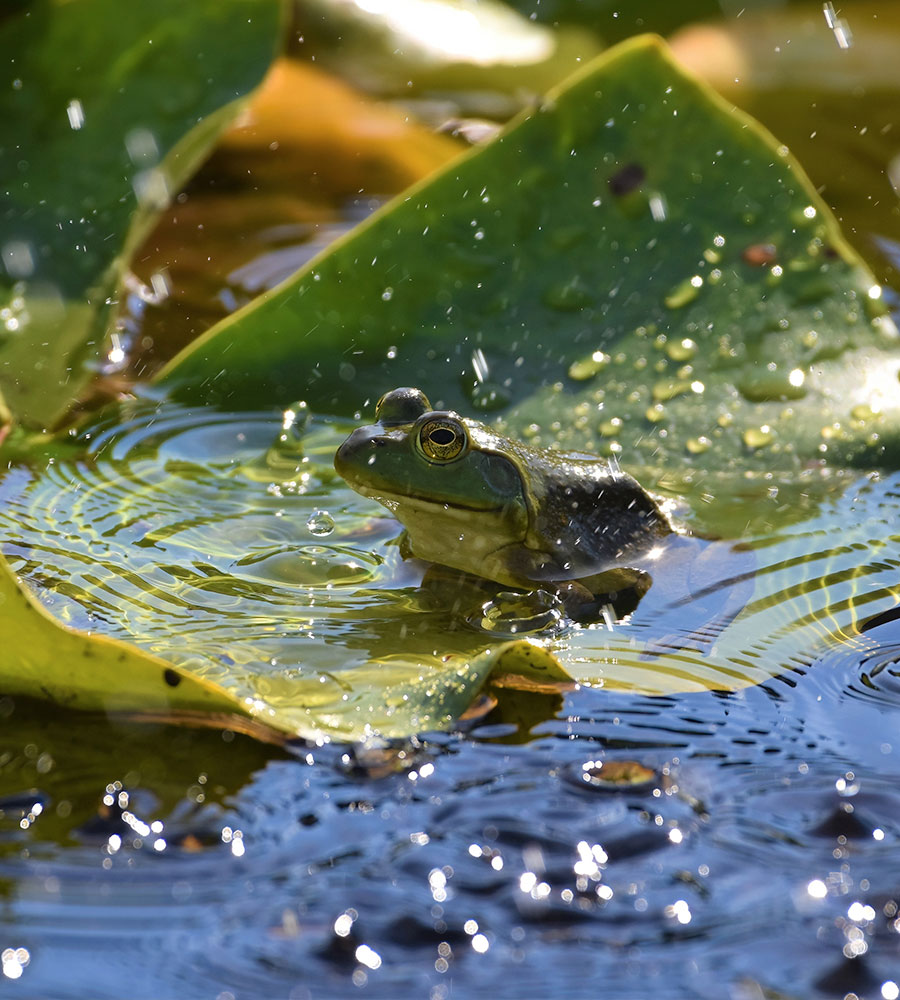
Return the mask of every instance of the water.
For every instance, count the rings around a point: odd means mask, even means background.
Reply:
[[[640,670],[676,663],[692,689],[659,695],[614,690],[615,657],[578,689],[496,689],[459,731],[391,741],[271,748],[233,734],[51,712],[44,706],[0,697],[0,885],[0,950],[16,996],[69,998],[134,996],[309,997],[595,996],[634,997],[886,997],[900,980],[900,792],[897,788],[900,617],[895,618],[900,476],[846,478],[821,488],[804,481],[805,506],[783,490],[749,484],[718,494],[714,517],[741,527],[753,557],[748,613],[697,638],[711,611],[700,607],[725,574],[685,606],[648,594],[629,625],[578,630],[531,605],[481,594],[490,628],[451,612],[422,584],[424,567],[399,558],[395,523],[334,479],[330,456],[349,426],[313,414],[302,437],[286,439],[280,414],[234,415],[143,403],[88,430],[83,453],[9,470],[1,484],[3,550],[55,614],[73,624],[125,636],[229,682],[286,685],[310,673],[337,679],[391,651],[470,651],[513,614],[551,630],[569,669],[635,639],[696,644],[668,659],[630,652]],[[735,691],[703,691],[703,669],[718,677],[727,665],[745,676]],[[747,556],[723,541],[708,551],[746,563]],[[688,493],[699,526],[709,504]]]

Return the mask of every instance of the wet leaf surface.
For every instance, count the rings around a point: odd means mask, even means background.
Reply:
[[[890,464],[897,455],[897,334],[880,301],[882,294],[785,148],[680,70],[655,40],[640,39],[601,58],[492,142],[385,209],[291,279],[214,328],[167,367],[162,382],[188,399],[237,407],[299,396],[323,412],[354,412],[394,385],[417,384],[439,405],[496,413],[499,426],[546,446],[598,451],[672,471],[699,453],[706,469],[800,470],[811,464]]]

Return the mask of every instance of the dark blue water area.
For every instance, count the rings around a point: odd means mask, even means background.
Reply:
[[[887,615],[869,630],[880,646],[864,655],[843,647],[762,686],[735,693],[647,697],[580,688],[559,704],[546,695],[520,696],[462,732],[393,745],[266,748],[240,736],[68,716],[56,719],[5,699],[0,757],[0,911],[5,997],[140,998],[506,997],[717,998],[891,996],[900,979],[900,731],[900,624]],[[636,761],[654,771],[644,784],[611,788],[594,779],[616,761]],[[166,746],[164,771],[153,762],[160,741]]]

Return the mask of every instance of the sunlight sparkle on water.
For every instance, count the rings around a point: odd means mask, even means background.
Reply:
[[[855,922],[868,922],[874,920],[876,916],[875,908],[857,901],[849,906],[847,913],[849,919]]]
[[[818,879],[814,879],[807,884],[807,891],[810,896],[817,899],[823,899],[827,894],[827,887],[823,881]]]
[[[378,969],[382,963],[381,957],[376,951],[366,944],[362,944],[356,948],[355,957],[360,963],[373,970]]]
[[[884,1000],[896,1000],[900,995],[900,987],[898,987],[897,983],[891,980],[886,980],[881,987],[881,994]]]
[[[24,970],[30,962],[30,954],[28,949],[19,947],[21,948],[5,948],[0,955],[0,963],[2,963],[2,971],[4,976],[11,979],[17,979],[21,977]]]
[[[692,918],[692,915],[687,901],[681,899],[665,908],[666,916],[676,919],[679,924],[689,924]]]

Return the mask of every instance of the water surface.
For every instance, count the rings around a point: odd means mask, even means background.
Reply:
[[[563,694],[507,692],[492,711],[457,731],[404,740],[271,749],[233,735],[62,714],[0,698],[0,874],[5,890],[0,920],[8,988],[21,996],[118,997],[126,980],[133,997],[526,996],[560,995],[633,997],[888,996],[900,976],[900,796],[896,784],[900,700],[900,619],[895,619],[900,476],[862,475],[799,490],[806,500],[746,485],[717,497],[754,555],[748,617],[714,635],[715,643],[682,653],[686,671],[741,661],[764,663],[765,682],[729,692],[694,689],[655,697],[599,682]],[[280,686],[313,670],[339,691],[342,672],[396,649],[466,651],[486,641],[472,623],[421,589],[423,567],[400,560],[395,522],[333,477],[330,455],[349,425],[316,416],[297,434],[277,414],[196,413],[145,402],[88,429],[71,456],[8,470],[1,485],[3,550],[47,606],[64,621],[126,637],[232,683]],[[650,601],[616,632],[560,626],[556,642],[583,651],[603,642],[691,632],[706,612],[689,605],[649,614]],[[620,761],[650,769],[644,783],[618,788],[601,777]]]

